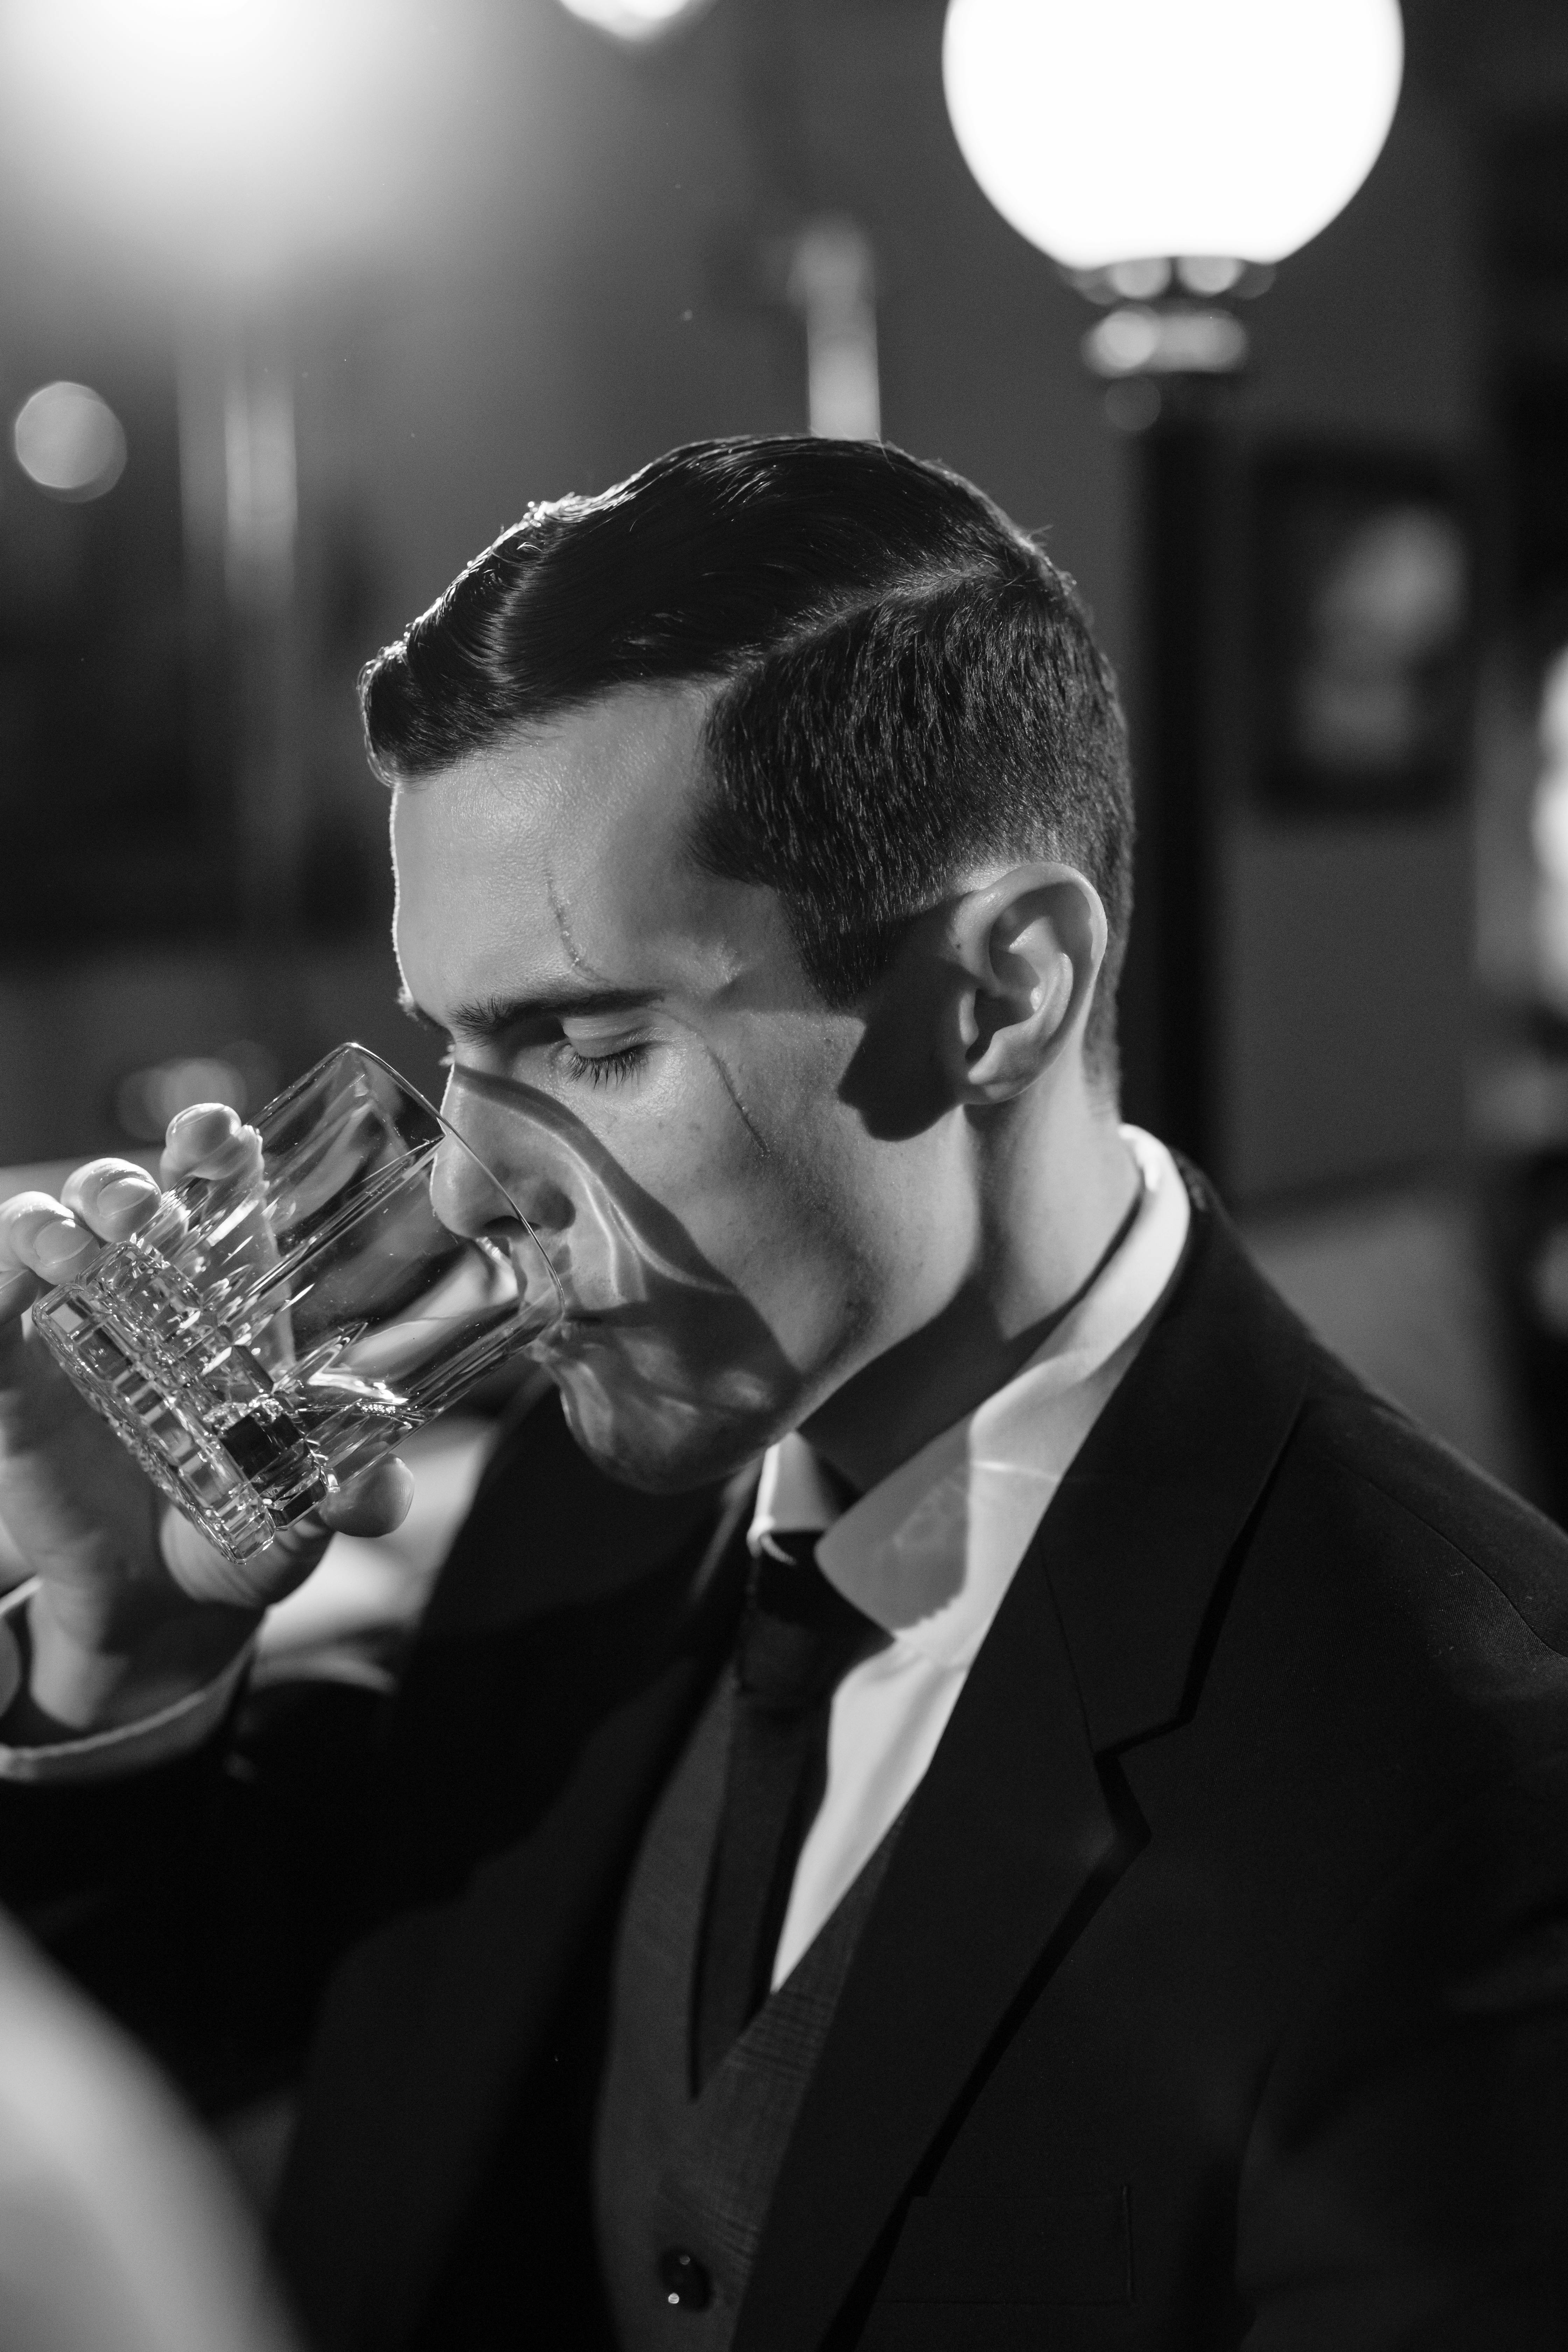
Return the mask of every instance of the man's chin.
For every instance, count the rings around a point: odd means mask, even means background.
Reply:
[[[743,1420],[686,1401],[643,1392],[629,1396],[613,1393],[596,1381],[574,1380],[570,1369],[557,1366],[555,1375],[568,1427],[580,1448],[604,1475],[627,1486],[653,1494],[675,1494],[719,1484],[758,1459],[779,1430],[773,1421],[748,1416]]]

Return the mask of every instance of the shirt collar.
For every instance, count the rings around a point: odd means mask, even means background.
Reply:
[[[910,1647],[939,1664],[964,1667],[975,1654],[1055,1490],[1131,1360],[1181,1259],[1192,1213],[1184,1185],[1167,1148],[1139,1129],[1121,1130],[1138,1168],[1142,1190],[1128,1236],[1094,1283],[1012,1380],[844,1510],[811,1445],[794,1432],[766,1454],[749,1539],[754,1551],[773,1530],[821,1528],[817,1561],[832,1584],[893,1637],[894,1648]]]

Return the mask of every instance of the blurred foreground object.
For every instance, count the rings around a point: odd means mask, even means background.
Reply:
[[[153,2072],[112,2028],[47,1969],[16,1929],[0,1920],[0,2352],[288,2352],[292,2341],[265,2285],[259,2247],[196,2136]]]

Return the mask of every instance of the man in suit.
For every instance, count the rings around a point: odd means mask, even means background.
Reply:
[[[322,1530],[298,1531],[237,1584],[39,1364],[14,1319],[28,1298],[146,1213],[146,1182],[102,1162],[0,1223],[6,1521],[39,1572],[4,1619],[20,1694],[0,1727],[7,1884],[62,1954],[211,2099],[312,2053],[279,2228],[286,2274],[321,2347],[1556,2347],[1568,2337],[1568,1575],[1558,1535],[1421,1436],[1320,1351],[1251,1269],[1202,1179],[1117,1116],[1113,988],[1130,917],[1131,796],[1115,688],[1068,583],[970,485],[884,447],[791,441],[696,445],[599,498],[532,509],[366,673],[367,741],[393,796],[398,945],[411,1008],[450,1042],[449,1113],[509,1191],[515,1218],[442,1170],[442,1215],[548,1251],[567,1303],[536,1399],[500,1447],[392,1704],[271,1694],[234,1719],[258,1610],[310,1569]],[[203,1111],[171,1131],[171,1170],[217,1173],[246,1146],[231,1117]],[[398,1507],[395,1472],[322,1510],[367,1526]]]

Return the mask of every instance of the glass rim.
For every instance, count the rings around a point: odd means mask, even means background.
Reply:
[[[351,1038],[331,1049],[262,1108],[258,1119],[340,1059],[353,1054],[375,1066],[434,1121],[442,1138],[456,1145],[498,1192],[521,1224],[546,1268],[563,1312],[566,1299],[561,1279],[540,1235],[513,1197],[510,1188],[416,1085],[378,1051]],[[458,1234],[456,1238],[479,1243],[480,1236]],[[439,1149],[439,1140],[423,1149]]]

